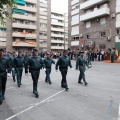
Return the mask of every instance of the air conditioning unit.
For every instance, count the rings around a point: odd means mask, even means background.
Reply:
[[[114,18],[115,18],[116,15],[115,14],[111,14],[111,17]]]
[[[109,41],[112,39],[108,36],[107,39]]]
[[[93,41],[89,41],[89,46],[92,46],[93,45]]]
[[[120,33],[118,36],[118,39],[120,39]]]

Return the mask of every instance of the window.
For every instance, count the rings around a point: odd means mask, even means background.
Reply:
[[[106,32],[100,32],[101,37],[106,37]]]
[[[106,48],[105,44],[100,44],[99,47],[99,49],[106,49]]]
[[[90,39],[90,35],[88,34],[86,34],[86,39]]]
[[[100,21],[100,25],[102,25],[106,24],[106,18],[101,18]]]
[[[86,28],[90,28],[91,26],[91,22],[86,22]]]
[[[117,35],[120,35],[120,29],[117,29]]]

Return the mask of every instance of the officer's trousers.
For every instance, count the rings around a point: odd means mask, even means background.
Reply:
[[[60,70],[62,77],[61,85],[66,88],[67,87],[68,87],[66,78],[68,69],[60,69]]]
[[[17,80],[18,85],[22,84],[21,83],[22,76],[23,68],[16,68]]]
[[[80,68],[79,66],[79,70],[80,72],[78,82],[81,82],[82,78],[85,84],[86,83],[85,76],[85,67],[81,66]]]
[[[25,74],[29,73],[28,72],[28,65],[25,65]]]
[[[51,82],[50,76],[51,70],[50,68],[46,68],[46,72],[45,70],[46,76],[45,81]]]
[[[40,71],[41,70],[38,70],[34,71],[36,70],[31,70],[31,74],[33,82],[33,88],[37,87],[39,77]]]
[[[7,72],[5,71],[6,72],[1,72],[0,75],[0,100],[2,100],[5,94],[6,87],[7,77]]]
[[[12,68],[12,77],[15,77],[15,68]]]
[[[111,63],[114,63],[114,55],[111,55]]]

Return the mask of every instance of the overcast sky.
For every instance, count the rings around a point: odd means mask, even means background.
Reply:
[[[57,12],[68,13],[68,0],[51,0],[51,5],[52,5],[51,9],[53,12],[53,10]]]

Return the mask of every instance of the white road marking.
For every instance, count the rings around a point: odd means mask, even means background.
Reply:
[[[10,120],[15,117],[27,111],[28,111],[33,108],[41,104],[42,103],[43,103],[56,96],[66,90],[61,90],[63,91],[60,91],[53,95],[45,99],[40,102],[39,102],[34,105],[33,105],[26,109],[10,117],[4,120]]]
[[[118,120],[120,120],[120,105],[119,103],[119,107],[118,116]]]
[[[13,110],[26,107],[35,105],[37,103],[34,103],[26,105],[16,107],[10,108]],[[59,100],[65,97],[60,97],[62,98],[51,99],[46,101],[46,103],[49,102],[47,103],[54,101]]]

